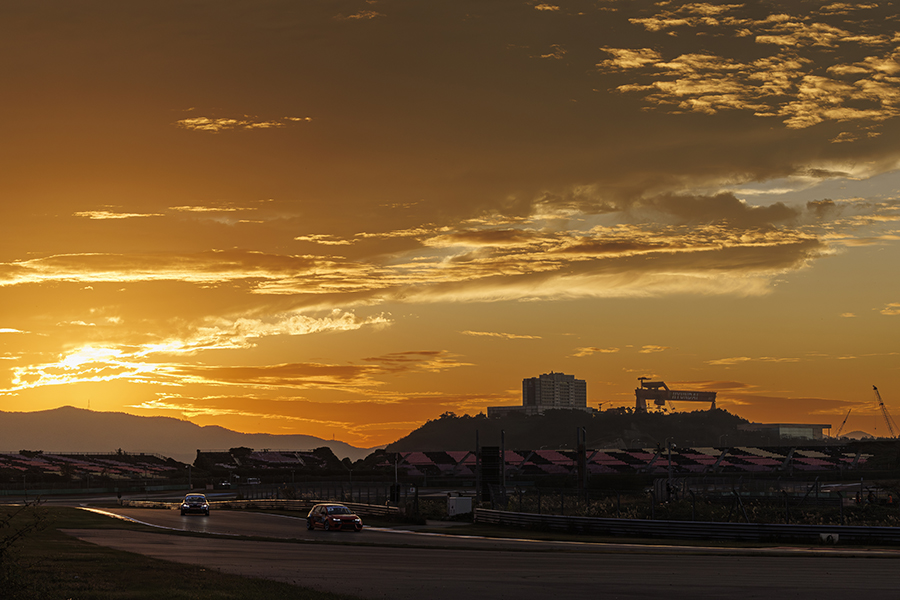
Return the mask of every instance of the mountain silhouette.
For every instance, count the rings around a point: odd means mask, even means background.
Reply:
[[[190,422],[168,417],[145,417],[116,412],[98,412],[66,406],[50,410],[30,412],[0,412],[0,452],[17,452],[21,450],[41,450],[47,453],[81,452],[96,453],[114,452],[120,449],[128,453],[155,453],[186,463],[193,463],[198,449],[207,450],[223,450],[242,446],[258,449],[287,450],[310,450],[326,446],[339,458],[349,457],[353,461],[368,456],[374,449],[358,448],[343,442],[304,435],[246,434],[234,431],[218,426],[200,426]]]

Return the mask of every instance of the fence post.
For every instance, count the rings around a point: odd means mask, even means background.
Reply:
[[[650,492],[651,520],[655,520],[655,493],[652,489]]]
[[[537,500],[537,514],[540,515],[542,514],[541,507],[541,500],[542,498],[541,494],[541,490],[539,487],[537,490],[538,497]]]
[[[746,522],[750,524],[750,521],[740,496],[733,488],[732,491],[736,499],[737,503],[741,510]]]

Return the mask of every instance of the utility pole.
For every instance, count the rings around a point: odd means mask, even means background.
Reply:
[[[588,477],[587,470],[586,443],[586,429],[583,427],[576,427],[576,461],[578,480],[578,487],[583,492],[587,490],[587,481]]]
[[[475,437],[475,452],[476,466],[475,470],[476,504],[482,501],[482,495],[481,458],[481,454],[479,436],[479,432],[476,428]]]
[[[505,452],[505,430],[501,430],[501,445],[500,458],[501,480],[501,491],[504,501],[506,497],[506,475]]]
[[[668,459],[667,476],[667,496],[671,494],[672,486],[672,479],[673,471],[672,473],[671,451],[672,449],[671,438],[666,438],[666,444]]]

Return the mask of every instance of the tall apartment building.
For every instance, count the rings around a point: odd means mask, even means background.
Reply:
[[[535,377],[523,379],[522,386],[522,406],[488,407],[488,417],[499,416],[513,412],[523,412],[527,415],[541,414],[547,410],[560,409],[572,409],[593,412],[587,405],[586,381],[577,379],[572,375],[551,372]]]
[[[585,409],[587,405],[586,381],[577,379],[572,375],[552,372],[535,377],[523,379],[522,387],[523,391],[523,407],[537,407],[542,410],[553,409]]]

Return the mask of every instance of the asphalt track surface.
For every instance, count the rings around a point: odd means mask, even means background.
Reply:
[[[109,512],[160,528],[158,533],[124,530],[72,530],[69,534],[96,544],[166,560],[204,566],[239,575],[261,577],[367,599],[430,600],[457,600],[468,598],[532,600],[552,598],[623,598],[700,599],[741,598],[879,599],[900,597],[900,551],[844,548],[799,548],[793,547],[738,549],[664,545],[606,544],[491,539],[368,528],[359,533],[307,532],[304,519],[235,511],[218,511],[209,516],[182,516],[176,511],[145,509],[114,509]],[[172,535],[179,530],[211,534],[202,536]],[[266,540],[245,540],[240,536],[252,536]]]

